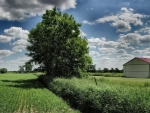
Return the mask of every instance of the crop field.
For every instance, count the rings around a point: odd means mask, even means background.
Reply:
[[[47,89],[43,87],[43,85],[37,81],[37,76],[36,76],[32,74],[20,74],[8,73],[6,74],[0,74],[0,113],[78,113],[79,111],[73,109],[64,101],[59,97],[58,97]]]

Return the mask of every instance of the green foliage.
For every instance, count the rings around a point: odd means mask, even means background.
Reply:
[[[33,65],[29,62],[26,62],[24,66],[25,68],[26,73],[27,72],[31,72],[32,70]]]
[[[19,70],[18,71],[22,73],[23,71],[24,73],[24,66],[19,66]]]
[[[68,15],[67,13],[61,14],[63,13],[56,11],[56,7],[52,9],[54,10],[46,10],[46,12],[43,16],[42,18],[42,22],[38,23],[36,27],[31,30],[29,35],[28,42],[30,43],[27,47],[28,52],[29,50],[28,56],[32,57],[31,62],[34,62],[38,64],[46,71],[47,75],[54,76],[64,76],[68,77],[72,75],[76,76],[80,76],[80,72],[85,70],[86,69],[88,64],[90,64],[92,60],[90,56],[89,58],[88,52],[89,53],[88,43],[86,39],[81,37],[79,28],[82,24],[77,23],[73,17],[72,15]]]
[[[98,76],[111,77],[122,77],[123,75],[123,73],[104,73],[100,72],[102,73],[90,73],[91,76]]]
[[[0,71],[2,73],[7,73],[7,69],[5,68],[1,68]]]
[[[67,101],[73,106],[81,110],[81,112],[86,113],[135,113],[149,113],[150,109],[150,102],[149,104],[150,99],[149,95],[150,93],[149,88],[147,85],[142,87],[138,85],[131,85],[125,84],[109,81],[110,80],[104,78],[98,79],[97,78],[98,86],[94,83],[94,79],[92,78],[86,78],[78,79],[74,78],[70,79],[64,79],[58,78],[49,84],[49,86],[50,90],[62,97]]]
[[[108,68],[104,68],[103,71],[104,72],[106,73],[110,71],[109,70]]]
[[[51,92],[47,89],[37,80],[37,76],[34,75],[29,73],[27,74],[22,74],[8,73],[4,75],[1,75],[0,78],[0,113],[78,113],[80,112],[69,107],[66,102],[61,99],[61,98],[56,96],[55,94]]]

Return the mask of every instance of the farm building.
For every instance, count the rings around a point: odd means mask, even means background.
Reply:
[[[134,58],[123,65],[124,75],[124,76],[129,77],[144,78],[150,78],[150,58],[140,58],[136,57]]]

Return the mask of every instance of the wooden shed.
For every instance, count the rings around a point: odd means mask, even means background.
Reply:
[[[150,58],[142,58],[136,57],[134,58],[123,65],[123,67],[124,73],[123,71],[124,76],[129,77],[144,78],[150,78]]]

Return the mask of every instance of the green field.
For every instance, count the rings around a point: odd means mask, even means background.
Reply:
[[[50,83],[50,89],[55,93],[63,97],[67,100],[69,98],[70,103],[74,104],[76,102],[75,106],[85,113],[107,113],[105,112],[114,113],[150,113],[150,79],[133,78],[117,77],[113,77],[93,76],[89,76],[91,77],[79,79],[75,78],[69,79],[57,78],[52,82],[54,83]],[[96,83],[95,81],[96,78]],[[97,81],[97,86],[96,84]]]
[[[0,74],[0,113],[79,113],[80,111],[83,113],[104,113],[108,112],[125,113],[150,113],[150,79],[138,78],[114,77],[95,76],[91,76],[84,78],[79,79],[77,78],[65,79],[67,78],[55,78],[53,82],[49,84],[49,90],[44,87],[37,79],[37,76],[33,74],[22,74],[8,73],[6,74]],[[79,111],[71,108],[70,105],[77,109],[81,110]],[[68,103],[68,104],[64,101],[65,99]],[[63,97],[61,98],[57,96]],[[53,91],[54,93],[50,92]]]
[[[36,76],[33,74],[20,74],[9,73],[5,74],[0,74],[0,113],[69,113],[80,112],[78,111],[73,109],[64,101],[59,97],[58,97],[47,89],[43,87],[43,85],[37,81],[37,76]]]

